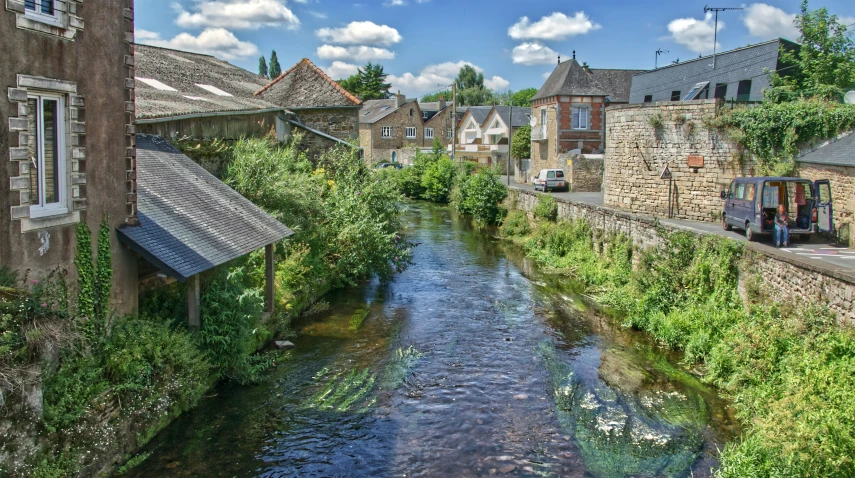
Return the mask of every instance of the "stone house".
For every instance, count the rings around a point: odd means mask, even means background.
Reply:
[[[6,100],[0,101],[0,146],[6,158],[0,171],[0,264],[19,272],[19,279],[39,280],[56,270],[69,271],[69,284],[74,290],[76,279],[73,266],[77,224],[84,221],[91,231],[97,231],[102,218],[107,218],[112,229],[137,225],[134,120],[134,99],[133,4],[131,0],[92,2],[77,0],[30,1],[6,0],[4,9],[0,10],[0,42],[6,50],[0,59],[0,82]],[[119,243],[115,232],[111,234],[113,279],[111,304],[119,314],[135,311],[137,300],[137,258]]]
[[[536,121],[532,129],[531,170],[536,171],[541,169],[563,167],[558,158],[561,153],[601,153],[606,147],[606,108],[628,102],[632,77],[642,70],[594,69],[575,61],[575,51],[572,59],[559,64],[537,93],[532,99],[532,115]]]
[[[434,139],[437,138],[441,141],[443,145],[447,145],[451,143],[454,125],[453,120],[453,114],[454,108],[452,104],[447,104],[442,100],[437,104],[442,106],[431,115],[424,123],[424,132],[422,146],[425,149],[432,148]],[[420,102],[420,108],[424,105]]]
[[[468,108],[462,116],[457,133],[455,157],[466,160],[474,161],[484,165],[490,165],[497,164],[504,167],[510,150],[509,137],[520,128],[529,124],[531,117],[531,108],[502,106],[474,106]]]
[[[797,157],[798,176],[814,180],[827,179],[831,182],[833,205],[833,218],[838,237],[843,242],[847,242],[851,247],[855,246],[855,196],[855,131],[850,131],[834,140],[824,142],[818,147]]]
[[[363,104],[359,99],[343,88],[309,60],[305,58],[255,92],[255,96],[269,103],[286,108],[296,114],[301,124],[316,131],[348,142],[356,140],[359,134],[359,112]]]
[[[776,71],[782,67],[780,59],[782,49],[796,50],[799,44],[781,38],[740,48],[711,55],[669,65],[636,74],[632,79],[629,102],[633,104],[648,102],[673,101],[701,99],[723,99],[741,101],[762,101],[764,89],[771,85],[768,71]]]
[[[360,145],[363,149],[365,160],[369,165],[384,162],[411,164],[414,159],[416,151],[424,145],[425,126],[418,102],[414,99],[408,99],[399,93],[390,99],[370,100],[364,102],[359,118]]]

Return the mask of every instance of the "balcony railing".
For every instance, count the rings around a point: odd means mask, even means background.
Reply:
[[[532,128],[531,137],[532,141],[542,141],[548,139],[546,128],[542,126]]]

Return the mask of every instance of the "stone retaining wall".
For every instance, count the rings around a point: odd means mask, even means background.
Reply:
[[[760,273],[772,294],[784,301],[796,299],[809,304],[825,303],[841,322],[855,326],[855,271],[836,267],[829,263],[804,258],[757,243],[746,243],[746,257],[752,265],[750,273]],[[623,234],[631,239],[636,247],[642,250],[662,246],[666,243],[659,234],[658,229],[669,231],[689,231],[700,235],[707,233],[693,229],[659,223],[655,218],[601,206],[577,202],[557,197],[559,220],[583,219],[598,232]],[[533,212],[537,204],[538,192],[510,189],[508,201],[522,211]]]

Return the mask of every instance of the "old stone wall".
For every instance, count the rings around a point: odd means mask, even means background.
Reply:
[[[359,114],[360,108],[358,106],[350,108],[322,108],[300,109],[294,110],[302,124],[342,140],[349,141],[354,140],[358,137],[359,127]]]
[[[701,221],[718,221],[721,213],[720,191],[724,190],[734,177],[749,175],[752,171],[750,160],[742,160],[740,148],[725,139],[717,130],[706,129],[704,118],[713,118],[716,113],[715,100],[615,106],[607,108],[605,167],[603,186],[606,205],[632,211],[663,216],[668,214],[669,181],[660,179],[660,175],[667,164],[673,177],[671,197],[673,217]],[[699,168],[689,168],[689,156],[703,162]]]
[[[815,180],[827,179],[831,181],[833,218],[839,240],[855,247],[855,196],[855,167],[847,167],[805,163],[799,163],[798,169],[799,177]]]
[[[790,301],[795,300],[808,304],[824,303],[838,316],[840,322],[855,326],[855,274],[852,270],[836,268],[830,264],[797,256],[759,243],[746,243],[746,253],[750,267],[744,274],[759,274],[772,293],[782,300]],[[622,234],[631,239],[635,247],[641,250],[663,246],[665,242],[658,230],[670,231],[687,230],[700,235],[706,232],[659,223],[654,217],[641,215],[606,207],[574,202],[568,199],[556,197],[558,205],[558,219],[563,220],[584,219],[596,232]],[[531,213],[536,208],[538,194],[532,191],[510,189],[508,201],[518,209]]]
[[[410,149],[421,147],[424,133],[424,124],[418,104],[414,101],[410,101],[385,117],[372,124],[360,124],[360,146],[364,148],[366,161],[370,164],[375,164],[381,162],[392,162],[393,151],[398,162],[404,163],[401,158],[411,158]],[[392,127],[392,133],[391,137],[382,137],[382,127]],[[415,128],[415,138],[406,138],[406,127]]]
[[[558,163],[565,164],[564,168],[570,183],[571,190],[575,192],[601,192],[604,167],[604,159],[601,157],[589,157],[585,155],[567,154],[560,154]]]
[[[451,138],[449,135],[453,128],[452,121],[452,106],[448,106],[440,111],[424,124],[424,128],[432,128],[434,132],[434,138],[438,138],[444,146],[451,143]],[[422,146],[426,148],[432,147],[433,143],[433,139],[430,139],[423,136]]]
[[[531,148],[531,169],[532,175],[536,175],[539,170],[559,167],[558,164],[557,136],[558,132],[557,123],[557,110],[555,106],[546,105],[531,109],[534,116],[535,115],[537,123],[533,128],[532,136],[533,138]],[[547,113],[546,130],[545,138],[540,140],[534,139],[540,134],[533,129],[539,129],[543,126],[540,121],[542,109],[546,109]]]

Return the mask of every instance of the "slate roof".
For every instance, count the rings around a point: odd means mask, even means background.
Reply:
[[[125,244],[171,276],[180,281],[292,235],[293,231],[216,178],[158,136],[136,135],[139,226],[129,226],[118,229],[118,238]]]
[[[628,102],[633,76],[646,70],[594,69],[585,70],[574,58],[558,65],[537,93],[532,99],[540,99],[558,95],[587,96],[608,96],[611,102]]]
[[[253,95],[266,81],[255,74],[212,56],[144,45],[135,44],[135,78],[136,119],[164,118],[188,114],[260,110],[275,108],[285,109]],[[159,89],[138,78],[154,79],[172,90]],[[199,84],[212,86],[232,96],[221,96],[198,86]]]
[[[255,96],[277,105],[292,109],[325,107],[334,106],[347,106],[356,107],[363,103],[360,100],[342,87],[306,58],[302,60],[276,78],[254,92]]]
[[[846,136],[830,142],[798,158],[798,162],[827,165],[849,167],[855,167],[855,130]]]
[[[530,123],[531,108],[525,107],[513,107],[513,121],[512,128],[525,126]],[[510,106],[495,106],[497,112],[502,120],[506,125],[509,124]]]
[[[469,113],[473,118],[479,125],[483,124],[489,114],[492,110],[493,106],[470,106],[466,108],[465,113]],[[458,108],[458,112],[461,110]]]
[[[396,106],[396,100],[394,97],[390,99],[368,100],[363,103],[359,115],[359,124],[372,124],[398,110]],[[400,108],[403,108],[413,103],[417,103],[417,99],[407,99]]]

